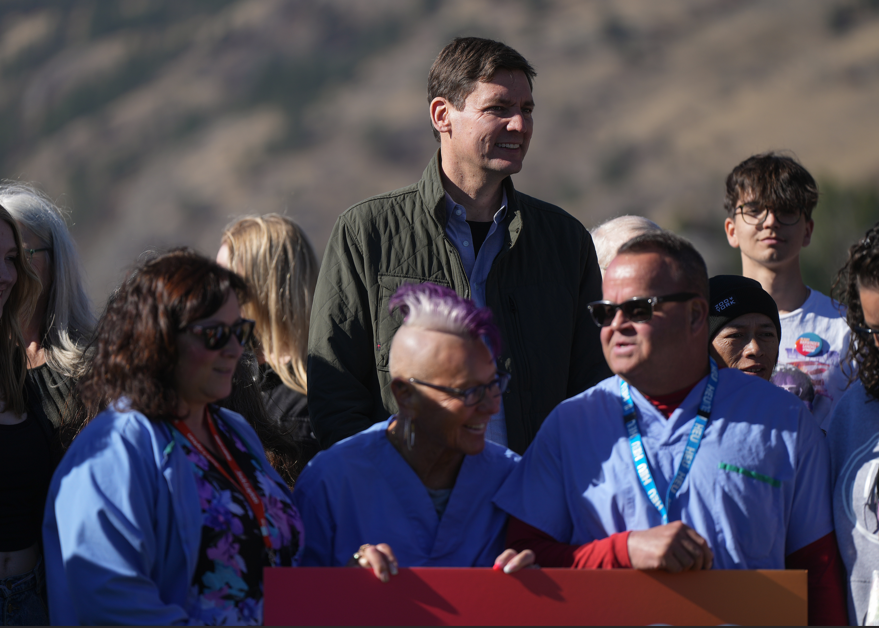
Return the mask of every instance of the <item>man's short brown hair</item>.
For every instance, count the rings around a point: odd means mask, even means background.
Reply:
[[[814,179],[804,167],[791,157],[769,152],[750,157],[735,167],[726,179],[726,195],[724,205],[729,217],[734,217],[736,205],[743,196],[752,195],[755,203],[775,209],[797,209],[802,211],[809,221],[819,197],[818,187]]]
[[[428,104],[438,97],[446,98],[458,111],[463,109],[466,98],[474,89],[476,81],[490,81],[499,69],[520,70],[525,74],[529,84],[529,88],[533,90],[533,79],[536,75],[536,71],[521,54],[503,43],[488,39],[473,37],[459,37],[444,47],[434,62],[429,72],[428,83]],[[438,142],[441,136],[434,127],[434,135]]]
[[[630,254],[657,253],[672,261],[674,269],[673,281],[683,290],[696,292],[707,300],[709,299],[709,281],[707,267],[703,257],[689,241],[671,232],[664,230],[658,230],[641,234],[629,240],[620,247],[617,255]]]

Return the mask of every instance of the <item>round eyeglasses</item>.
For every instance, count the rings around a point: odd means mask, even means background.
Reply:
[[[774,215],[778,223],[785,226],[792,226],[798,223],[802,214],[802,210],[790,207],[773,208],[763,207],[756,203],[744,203],[736,207],[736,211],[740,213],[742,219],[746,224],[753,225],[762,225],[768,217],[770,212]]]
[[[492,397],[496,397],[505,392],[511,379],[511,374],[498,370],[497,375],[493,380],[487,383],[469,388],[463,389],[442,386],[419,380],[415,378],[409,378],[409,382],[429,387],[446,393],[450,395],[461,399],[464,405],[468,407],[475,406],[482,402],[487,393]]]

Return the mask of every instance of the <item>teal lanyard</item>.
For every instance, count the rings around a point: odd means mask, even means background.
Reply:
[[[648,498],[660,514],[664,525],[669,522],[668,508],[679,491],[688,475],[699,448],[710,415],[719,377],[718,368],[714,360],[710,358],[710,376],[705,388],[699,410],[689,436],[685,450],[676,475],[669,488],[664,503],[658,492],[646,457],[640,432],[637,423],[637,416],[628,383],[621,379],[620,384],[620,391],[623,405],[624,419],[628,434],[631,452],[636,472]]]

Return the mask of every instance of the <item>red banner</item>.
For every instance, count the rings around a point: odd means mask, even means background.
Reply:
[[[375,578],[371,571],[357,568],[274,568],[265,570],[264,620],[266,625],[638,625],[660,624],[685,625],[751,624],[768,625],[807,625],[807,575],[805,571],[708,571],[674,574],[628,570],[527,569],[511,576],[489,569],[416,568],[402,570],[386,584]]]

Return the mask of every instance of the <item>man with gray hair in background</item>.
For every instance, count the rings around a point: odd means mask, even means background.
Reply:
[[[428,103],[433,132],[440,146],[417,184],[358,203],[339,218],[331,234],[317,284],[310,327],[308,370],[308,403],[315,433],[324,448],[387,418],[398,409],[391,388],[388,350],[401,319],[389,311],[389,299],[403,283],[434,282],[491,309],[503,339],[503,351],[495,357],[499,368],[511,373],[517,384],[501,397],[498,411],[492,418],[485,438],[523,453],[554,406],[610,375],[587,306],[601,295],[601,278],[591,237],[581,223],[558,207],[518,192],[510,176],[521,171],[533,130],[534,99],[531,91],[535,70],[521,54],[500,42],[472,37],[455,39],[440,52],[428,75]]]
[[[660,226],[645,217],[630,215],[625,215],[605,221],[590,231],[596,251],[600,270],[603,277],[607,268],[623,244],[636,236],[652,231],[661,231]]]

